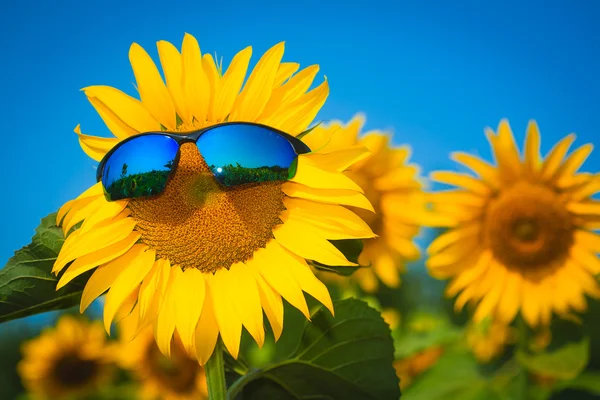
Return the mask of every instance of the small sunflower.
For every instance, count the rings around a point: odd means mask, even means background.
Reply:
[[[97,267],[86,286],[81,301],[82,311],[96,298],[108,290],[104,307],[104,321],[107,331],[115,320],[132,319],[140,329],[153,324],[155,338],[162,354],[170,355],[173,334],[178,334],[185,349],[203,365],[212,353],[219,335],[233,357],[238,355],[243,326],[260,346],[264,342],[263,309],[278,339],[283,327],[283,298],[309,318],[309,312],[303,292],[310,294],[333,312],[331,298],[324,284],[314,276],[306,261],[313,260],[326,265],[355,266],[329,240],[370,238],[375,235],[363,220],[344,206],[373,210],[361,189],[342,172],[369,155],[368,150],[358,145],[330,151],[315,151],[298,155],[295,176],[287,181],[274,181],[219,190],[215,181],[211,185],[210,198],[206,198],[199,177],[211,172],[197,147],[190,143],[181,145],[177,167],[160,195],[107,202],[100,182],[61,207],[56,219],[68,235],[54,266],[54,272],[64,271],[58,285],[59,289],[81,273]],[[76,128],[82,148],[92,159],[99,160],[120,141],[138,133],[165,130],[182,134],[227,121],[239,121],[261,123],[295,136],[306,130],[329,94],[327,81],[307,92],[319,70],[317,65],[310,66],[295,74],[299,64],[282,62],[284,43],[277,44],[262,56],[244,84],[251,53],[250,46],[236,55],[223,75],[209,54],[202,56],[196,38],[185,34],[181,53],[169,42],[157,42],[166,85],[150,56],[137,44],[132,45],[129,53],[141,101],[109,86],[88,87],[83,91],[116,138],[103,138],[84,135]],[[70,229],[82,221],[80,229]]]
[[[38,398],[54,399],[72,396],[82,396],[93,392],[109,381],[113,370],[114,353],[112,347],[108,344],[102,323],[97,322],[87,323],[70,316],[63,316],[55,327],[45,330],[40,336],[25,343],[22,348],[23,360],[18,364],[17,369],[27,390]]]
[[[449,296],[458,295],[455,305],[458,311],[467,303],[478,304],[473,319],[480,321],[489,316],[503,323],[511,323],[519,311],[529,326],[548,326],[553,312],[560,316],[570,316],[572,310],[583,312],[588,306],[584,295],[600,297],[600,288],[594,276],[600,273],[600,261],[595,254],[600,251],[600,237],[591,230],[596,229],[600,212],[600,202],[591,198],[600,188],[600,181],[593,175],[577,172],[592,150],[592,144],[585,145],[566,155],[575,138],[574,133],[560,141],[543,160],[540,156],[540,134],[535,122],[531,121],[528,127],[523,158],[521,157],[507,120],[501,120],[496,134],[489,127],[486,131],[497,165],[496,167],[470,154],[454,153],[453,159],[471,169],[479,177],[453,172],[436,172],[431,175],[434,180],[459,187],[453,190],[432,194],[432,203],[437,211],[449,220],[449,230],[434,240],[428,248],[429,258],[426,264],[432,276],[441,279],[453,278],[447,290]]]
[[[173,340],[170,359],[161,353],[156,344],[151,327],[150,326],[130,340],[135,332],[122,332],[119,364],[125,369],[132,372],[136,380],[140,382],[141,388],[139,395],[141,399],[188,400],[201,400],[208,399],[208,392],[205,373],[203,367],[199,365],[195,358],[190,357],[177,337]]]
[[[356,182],[363,189],[366,196],[373,205],[376,213],[351,207],[351,209],[363,218],[378,237],[364,241],[365,246],[358,261],[362,265],[370,265],[372,268],[360,268],[352,277],[366,292],[374,292],[379,284],[378,278],[388,287],[398,287],[400,283],[399,272],[403,272],[405,263],[419,258],[421,252],[413,240],[419,231],[419,225],[429,222],[432,217],[426,210],[426,201],[418,165],[409,163],[411,151],[408,146],[391,147],[391,134],[383,131],[370,131],[360,135],[366,118],[359,113],[345,125],[339,121],[334,121],[326,125],[318,125],[303,140],[313,149],[331,150],[360,145],[369,149],[372,154],[368,159],[355,164],[346,171],[346,175]],[[333,274],[324,274],[324,279],[337,280]]]
[[[482,363],[488,363],[502,354],[506,346],[515,343],[516,335],[510,325],[496,321],[492,321],[487,319],[480,323],[475,323],[471,322],[468,326],[466,332],[466,340],[474,355],[477,360]]]

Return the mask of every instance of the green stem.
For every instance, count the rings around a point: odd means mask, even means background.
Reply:
[[[206,379],[208,388],[209,400],[228,400],[227,390],[225,378],[225,374],[223,352],[223,346],[221,340],[219,339],[216,344],[213,354],[205,365]]]
[[[246,385],[263,372],[259,369],[254,369],[249,371],[244,375],[243,375],[234,382],[229,389],[229,395],[231,400],[235,400],[235,399],[242,391]]]
[[[518,337],[517,350],[525,354],[528,352],[527,345],[528,333],[528,329],[526,324],[523,318],[519,318],[517,323],[518,333]],[[529,375],[527,370],[525,366],[521,365],[521,372],[519,376],[518,400],[528,400],[529,379]]]

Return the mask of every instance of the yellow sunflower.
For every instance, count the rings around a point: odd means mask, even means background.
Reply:
[[[474,355],[477,360],[482,363],[487,363],[501,355],[504,351],[506,345],[515,343],[516,335],[510,325],[496,321],[492,321],[487,319],[480,323],[469,323],[466,332],[466,340]]]
[[[574,133],[560,141],[543,160],[540,156],[540,135],[536,123],[531,121],[528,126],[523,157],[521,157],[508,122],[502,119],[496,134],[489,128],[485,130],[491,144],[497,167],[469,154],[455,152],[453,159],[471,169],[478,177],[455,172],[436,172],[431,175],[434,180],[459,187],[453,190],[439,192],[432,195],[432,202],[436,210],[450,221],[449,230],[434,240],[428,248],[429,258],[426,264],[432,276],[442,279],[453,278],[446,291],[449,296],[458,295],[455,305],[458,311],[467,303],[478,304],[473,318],[478,322],[488,316],[509,324],[519,312],[530,326],[548,326],[553,312],[562,317],[570,314],[572,310],[584,311],[587,306],[585,295],[600,297],[600,288],[594,276],[600,273],[600,262],[595,254],[600,251],[600,237],[594,232],[600,213],[600,203],[590,197],[600,189],[600,181],[590,174],[577,172],[592,150],[592,144],[585,145],[566,155],[575,138]]]
[[[347,125],[337,120],[325,125],[318,125],[303,140],[313,149],[331,150],[360,145],[369,149],[372,154],[367,160],[356,163],[346,171],[346,175],[359,184],[377,213],[349,207],[364,219],[378,237],[364,241],[365,245],[358,261],[362,265],[370,265],[372,268],[362,268],[351,276],[366,292],[374,292],[378,287],[378,278],[389,287],[397,287],[400,283],[399,273],[403,271],[405,263],[419,258],[420,250],[413,241],[419,230],[421,224],[428,223],[432,216],[427,213],[425,196],[418,166],[409,162],[411,150],[408,146],[391,147],[391,134],[383,131],[371,131],[360,134],[366,118],[359,113]],[[338,280],[333,273],[323,274],[323,279]]]
[[[185,142],[180,149],[178,165],[162,193],[156,196],[107,202],[100,182],[60,208],[57,220],[68,234],[54,267],[56,273],[65,270],[58,284],[60,288],[85,271],[98,267],[88,281],[82,296],[81,311],[108,289],[103,313],[105,326],[108,330],[113,322],[131,318],[140,328],[153,324],[157,345],[163,354],[170,355],[172,335],[177,331],[186,350],[204,364],[212,353],[219,335],[233,357],[237,356],[243,326],[260,346],[264,342],[263,309],[278,339],[283,327],[283,298],[309,318],[309,312],[303,292],[310,294],[334,312],[326,286],[313,275],[306,260],[314,260],[326,265],[353,266],[328,240],[367,238],[375,236],[368,225],[344,205],[373,210],[362,190],[342,172],[370,154],[362,146],[352,146],[332,151],[315,151],[298,155],[296,172],[292,179],[219,189],[214,181],[208,200],[197,178],[211,171],[195,145]],[[99,160],[120,141],[141,132],[163,130],[184,133],[226,121],[259,122],[295,136],[306,130],[329,94],[327,81],[307,92],[319,70],[317,65],[310,66],[295,74],[299,64],[281,62],[285,44],[276,44],[261,57],[242,88],[251,54],[251,47],[238,52],[222,76],[209,53],[202,56],[196,39],[185,34],[181,53],[170,43],[158,41],[158,50],[166,84],[148,54],[137,44],[132,45],[129,54],[141,100],[137,100],[112,87],[96,86],[83,89],[86,95],[116,138],[101,138],[82,134],[76,129],[82,148],[92,158]],[[80,229],[70,229],[82,221]]]
[[[171,357],[168,358],[160,352],[154,339],[151,327],[147,327],[132,340],[129,339],[137,332],[122,332],[119,363],[121,367],[132,372],[136,380],[140,381],[141,387],[139,397],[143,399],[186,400],[201,400],[208,399],[208,391],[204,369],[200,366],[195,358],[189,356],[178,337],[173,340],[171,350]]]
[[[441,346],[431,346],[431,347],[411,355],[401,360],[396,360],[393,365],[397,375],[400,380],[400,388],[403,390],[410,386],[414,381],[417,378],[435,365],[444,352],[444,348]]]
[[[40,336],[25,343],[22,348],[23,358],[18,365],[17,369],[27,390],[33,395],[38,398],[54,399],[72,396],[81,396],[93,392],[109,381],[114,367],[114,349],[106,342],[106,336],[101,322],[87,323],[70,316],[63,316],[55,327],[45,330]]]

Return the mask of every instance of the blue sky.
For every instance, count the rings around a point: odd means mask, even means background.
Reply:
[[[508,117],[520,142],[528,119],[536,118],[542,131],[544,151],[565,134],[577,132],[579,144],[598,141],[597,115],[600,108],[600,31],[600,1],[481,1],[315,2],[200,2],[23,0],[1,3],[2,103],[0,109],[4,142],[0,147],[5,227],[0,244],[0,259],[7,260],[15,250],[28,242],[40,219],[95,182],[94,164],[79,148],[73,129],[80,122],[84,133],[107,135],[107,130],[79,88],[105,83],[135,95],[127,51],[131,42],[138,42],[156,58],[155,41],[167,40],[180,45],[185,31],[198,38],[203,52],[222,54],[226,65],[236,52],[251,44],[254,49],[253,64],[264,51],[279,41],[286,40],[286,61],[321,65],[320,77],[326,74],[332,91],[319,119],[349,119],[356,112],[367,113],[367,128],[387,128],[395,130],[395,143],[408,143],[414,148],[413,158],[427,173],[433,169],[453,167],[447,156],[453,150],[466,150],[489,157],[489,148],[482,131],[485,126],[496,126],[502,117]],[[595,152],[585,167],[595,171],[600,165],[600,152]]]

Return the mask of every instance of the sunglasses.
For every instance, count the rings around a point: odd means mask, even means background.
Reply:
[[[103,157],[97,169],[97,181],[102,183],[107,201],[114,201],[127,198],[137,198],[157,195],[163,192],[178,163],[181,144],[186,143],[195,143],[200,153],[212,172],[218,183],[225,187],[231,187],[269,181],[281,181],[291,179],[296,171],[297,155],[310,152],[310,148],[297,138],[276,129],[261,124],[238,122],[227,122],[184,134],[177,134],[166,132],[149,132],[130,137],[120,142]]]

